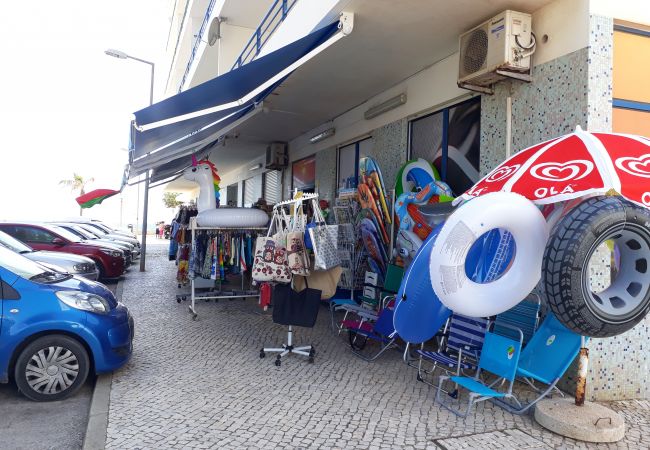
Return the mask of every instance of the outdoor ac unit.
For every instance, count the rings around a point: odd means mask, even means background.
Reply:
[[[287,143],[283,142],[273,142],[266,147],[265,169],[272,169],[276,170],[285,168],[288,164]]]
[[[462,34],[459,39],[459,65],[458,86],[483,92],[490,91],[489,87],[496,82],[509,77],[530,81],[531,56],[535,47],[535,41],[531,29],[531,15],[524,13],[508,10]]]

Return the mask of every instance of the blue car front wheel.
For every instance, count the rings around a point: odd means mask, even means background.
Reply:
[[[49,335],[37,339],[28,345],[17,358],[14,373],[17,386],[24,395],[33,401],[49,401],[60,400],[73,394],[84,384],[89,372],[89,359],[88,352],[79,342],[72,338],[64,335]]]

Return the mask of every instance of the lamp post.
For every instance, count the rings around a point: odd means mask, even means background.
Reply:
[[[149,169],[145,173],[145,182],[143,204],[142,235],[142,241],[140,261],[140,271],[145,272],[146,248],[147,226],[148,200],[149,179]],[[150,65],[151,73],[149,104],[153,104],[154,72],[155,64],[152,62],[131,56],[121,51],[113,49],[107,49],[104,54],[120,59],[130,59]],[[138,195],[139,193],[139,186],[138,188]]]

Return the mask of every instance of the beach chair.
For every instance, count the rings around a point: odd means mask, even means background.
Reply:
[[[541,303],[539,295],[533,292],[529,296],[513,307],[506,311],[497,315],[494,321],[493,331],[497,334],[517,340],[519,334],[513,328],[523,331],[523,346],[525,347],[534,334],[539,324],[539,318]]]
[[[387,306],[382,309],[374,322],[368,317],[361,316],[362,321],[344,321],[343,325],[348,331],[348,336],[350,347],[355,355],[367,361],[373,361],[383,354],[387,349],[397,347],[397,335],[393,325],[394,302],[390,302]],[[369,341],[379,344],[379,350],[373,354],[365,354],[363,351]]]
[[[510,328],[520,336],[516,340],[490,331],[486,332],[476,373],[474,377],[440,375],[436,396],[436,400],[441,406],[460,417],[467,417],[475,404],[487,400],[506,398],[511,399],[517,404],[518,401],[512,392],[523,342],[523,332],[512,327]],[[451,407],[451,400],[447,399],[447,395],[443,396],[441,392],[450,392],[442,387],[448,382],[454,383],[457,388],[461,387],[469,391],[467,407],[463,413],[460,406],[460,395],[456,397],[459,405],[458,409]],[[493,374],[497,377],[491,384],[485,384],[480,377],[485,373]],[[507,390],[503,391],[496,390],[496,386],[501,387],[505,381],[509,382]]]
[[[438,388],[438,385],[427,379],[427,375],[434,373],[437,368],[441,368],[449,374],[453,373],[457,375],[475,369],[483,344],[484,337],[489,321],[485,318],[473,318],[458,314],[452,314],[444,330],[440,350],[436,351],[424,350],[423,346],[415,352],[419,358],[417,380]],[[427,371],[423,367],[424,361],[432,363],[431,370]]]
[[[557,383],[567,370],[578,354],[581,346],[581,336],[569,330],[558,321],[553,314],[549,311],[546,317],[527,345],[523,350],[519,359],[516,376],[533,388],[537,395],[533,400],[525,404],[520,403],[515,397],[515,402],[507,402],[502,399],[496,399],[495,403],[512,413],[523,414],[536,403],[556,390],[563,395],[556,387]],[[534,385],[536,381],[547,387],[541,389]]]

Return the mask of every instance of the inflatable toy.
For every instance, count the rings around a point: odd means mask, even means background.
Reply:
[[[197,204],[198,214],[196,220],[198,225],[204,227],[265,227],[270,219],[263,210],[248,208],[218,208],[219,202],[219,178],[214,164],[207,160],[198,161],[193,157],[193,165],[184,170],[183,177],[188,180],[197,182],[201,188]]]
[[[544,217],[532,202],[517,194],[498,192],[484,195],[468,202],[454,212],[445,223],[432,248],[429,268],[433,290],[444,304],[455,312],[473,317],[485,317],[495,315],[507,310],[521,301],[531,292],[541,278],[542,257],[548,237],[548,230]],[[496,280],[485,283],[477,283],[468,277],[466,266],[467,257],[475,241],[489,231],[495,229],[504,229],[510,233],[515,242],[515,255],[506,271]]]
[[[432,338],[451,314],[450,310],[442,304],[433,290],[430,278],[428,262],[431,256],[431,251],[443,224],[439,224],[422,245],[417,252],[412,263],[407,269],[396,297],[397,301],[393,319],[393,325],[399,336],[407,342],[416,344],[424,342]]]
[[[407,161],[400,169],[397,175],[395,187],[395,198],[399,198],[402,194],[417,191],[422,187],[434,181],[440,180],[440,177],[436,169],[433,165],[422,158]]]
[[[650,309],[650,211],[620,197],[599,197],[587,198],[560,219],[546,247],[543,260],[543,286],[549,306],[558,319],[566,326],[577,333],[593,337],[608,337],[620,334],[632,328],[644,318]],[[596,249],[603,244],[608,244],[618,258],[618,272],[608,287],[601,292],[593,293],[589,281],[589,262]]]
[[[405,268],[409,266],[414,258],[419,248],[422,246],[423,242],[416,234],[408,230],[399,230],[396,239],[396,247],[394,256],[399,257]]]

